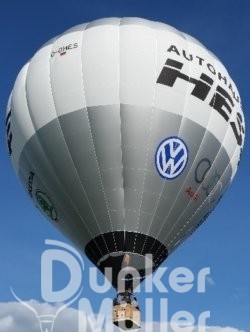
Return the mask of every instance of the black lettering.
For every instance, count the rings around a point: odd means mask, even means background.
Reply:
[[[226,86],[227,84],[227,79],[224,75],[223,77],[222,75],[219,71],[218,73],[218,77],[221,82],[223,80],[225,84]]]
[[[183,68],[183,64],[177,61],[171,59],[167,59],[166,64],[163,68],[157,80],[157,83],[165,85],[172,87],[178,78],[182,79],[195,85],[195,86],[191,94],[201,100],[205,100],[210,90],[212,83],[213,85],[213,80],[205,74],[201,74],[200,79],[198,80],[190,77],[185,74],[184,74],[179,70]]]
[[[211,78],[204,74],[201,74],[200,79],[201,80],[195,80],[197,79],[190,78],[190,82],[195,84],[195,86],[191,94],[199,99],[204,101],[206,98],[208,94],[213,83],[213,81]]]
[[[193,61],[193,55],[191,54],[187,55],[185,50],[183,50],[183,56],[189,61]]]
[[[184,64],[180,62],[172,59],[167,59],[166,64],[165,62],[165,67],[166,65],[177,68],[178,69],[182,69],[183,65]]]
[[[168,52],[174,52],[178,55],[180,55],[179,51],[178,50],[175,45],[171,45],[167,51]]]
[[[216,71],[214,67],[209,63],[208,62],[207,67],[212,74],[216,75]]]
[[[12,153],[12,142],[13,136],[11,132],[7,138],[7,143],[9,154],[10,156]]]
[[[199,60],[199,65],[201,65],[202,67],[204,59],[198,56],[195,57]]]
[[[7,136],[9,134],[10,130],[10,121],[7,126]]]
[[[239,104],[240,100],[239,95],[236,95],[235,91],[234,91],[231,82],[229,85],[229,89],[230,89],[233,95],[233,97]]]
[[[229,94],[222,88],[219,86],[218,85],[215,93],[209,105],[211,106],[221,114],[223,118],[227,121],[229,120],[229,114],[233,113],[232,112],[232,110],[231,105],[233,108],[234,104],[233,101]],[[229,105],[230,102],[231,106]]]
[[[189,77],[188,76],[181,73],[180,70],[183,66],[183,64],[177,61],[171,59],[167,59],[166,64],[167,65],[172,67],[168,67],[164,66],[157,80],[157,83],[165,85],[172,87],[178,77],[183,79],[187,81],[189,81]]]
[[[77,48],[78,47],[78,43],[74,43],[73,46],[73,48]]]
[[[12,142],[13,136],[11,130],[11,110],[10,110],[7,115],[6,118],[6,123],[5,121],[6,126],[7,138],[7,144],[9,155],[13,154],[12,153]]]
[[[178,61],[171,59],[167,59],[165,64],[157,79],[157,83],[171,87],[173,87],[177,79],[181,79],[187,82],[194,84],[194,88],[190,94],[203,101],[206,99],[209,93],[214,82],[212,78],[203,73],[201,74],[199,79],[194,78],[189,76],[185,74],[181,71],[184,64]],[[214,94],[210,101],[209,105],[214,109],[228,122],[233,111],[234,103],[232,98],[227,91],[218,85]],[[243,141],[244,128],[243,119],[240,113],[237,113],[237,117],[236,121],[231,121],[230,124],[231,126],[238,144],[241,146]],[[229,88],[232,93],[235,100],[239,102],[239,96],[236,97],[236,95],[231,84],[230,83]],[[224,81],[225,84],[227,84],[227,78],[219,73],[218,74],[219,79]],[[207,64],[207,66],[214,75],[216,73],[215,69],[211,64]],[[172,44],[168,51],[178,52],[177,48]],[[187,58],[185,51],[183,51],[183,55]],[[201,183],[204,179],[202,177]],[[200,184],[199,180],[196,181]],[[191,62],[191,54],[190,57]],[[202,58],[199,59],[203,60]]]
[[[6,122],[5,120],[6,127],[7,125],[10,121],[11,113],[11,111],[9,111],[6,117]]]
[[[234,133],[237,143],[237,144],[241,146],[243,141],[242,133],[243,135],[245,131],[244,129],[243,122],[243,120],[241,115],[238,111],[237,114],[237,127],[235,123],[236,122],[231,121],[230,124]]]

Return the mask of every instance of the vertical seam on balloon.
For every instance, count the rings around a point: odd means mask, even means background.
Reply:
[[[188,92],[190,88],[189,89],[188,81],[187,83],[187,87],[185,95],[185,99],[183,105],[183,111],[181,114],[181,119],[178,131],[178,137],[180,134],[181,130],[184,120],[184,114],[186,110],[188,102]],[[182,185],[177,195],[175,200],[172,205],[166,217],[165,217],[161,227],[157,235],[156,236],[157,239],[159,235],[164,227],[164,221],[166,221],[171,212],[174,208],[176,201],[177,203],[177,198],[181,192],[182,188]],[[186,42],[188,50],[189,50],[188,40],[183,32],[181,35]],[[161,194],[161,196],[164,190],[167,185],[167,181],[165,180],[164,186],[163,186]],[[190,63],[189,61],[188,72],[188,73],[190,77],[191,67]],[[153,248],[155,242],[154,242],[150,250]],[[160,199],[159,198],[158,205],[160,201]]]
[[[207,124],[206,129],[201,142],[198,150],[191,167],[190,168],[190,172],[189,170],[188,175],[191,173],[192,167],[198,158],[199,152],[202,151],[202,146],[205,140],[205,138],[208,132],[208,126],[212,119],[213,111],[214,110],[211,110]],[[209,176],[212,171],[213,167],[212,166],[215,162],[223,148],[223,143],[227,136],[230,128],[230,126],[228,126],[225,132],[223,139],[219,148],[212,163],[211,167],[206,176],[206,177]],[[172,232],[173,234],[173,231],[178,223],[178,221],[187,209],[192,203],[191,200],[186,206],[182,213],[178,218],[177,220],[171,228],[170,232],[168,232],[168,237],[169,239]],[[202,183],[201,183],[196,191],[198,192],[202,186]],[[216,82],[217,86],[219,81],[217,76]],[[213,105],[215,101],[215,96],[213,99]],[[230,119],[231,119],[233,115],[233,111],[230,117]],[[212,108],[213,106],[214,105],[210,106],[208,106]],[[236,145],[236,151],[237,149],[237,143]],[[185,186],[183,185],[181,189]],[[215,187],[217,183],[216,183],[214,187],[213,188]],[[214,67],[215,65],[215,61],[214,63]],[[177,198],[178,200],[178,196],[179,196],[178,194]],[[213,190],[212,188],[211,193]]]
[[[88,122],[89,131],[92,143],[93,148],[93,152],[95,157],[98,170],[100,182],[102,189],[102,190],[104,197],[106,207],[108,216],[110,223],[112,234],[116,251],[117,251],[117,246],[115,238],[114,233],[113,227],[110,214],[108,203],[102,179],[102,176],[98,160],[95,145],[92,130],[90,121],[88,108],[86,100],[86,94],[84,86],[84,80],[83,69],[83,65],[82,68],[82,75],[83,91],[86,107],[86,111]],[[104,236],[103,238],[107,249],[109,253],[110,252],[109,248],[106,242]],[[96,219],[96,221],[99,228],[100,228],[98,223]],[[82,55],[83,57],[83,53],[82,51]],[[85,28],[86,29],[87,25]],[[83,41],[82,44],[83,46]]]
[[[124,183],[125,185],[124,174],[124,163],[123,158],[124,160],[123,153],[122,134],[122,114],[121,95],[121,28],[122,18],[119,19],[118,32],[118,53],[119,51],[118,58],[118,80],[119,94],[118,98],[119,104],[120,126],[120,141],[121,147],[120,145],[121,151],[122,177],[123,200],[123,205],[122,216],[124,236],[124,247],[125,245],[125,233],[126,229],[125,224],[125,190]]]
[[[37,128],[36,128],[32,113],[31,114],[31,109],[30,105],[29,100],[27,89],[27,78],[30,67],[30,64],[27,70],[25,82],[25,94],[27,106],[31,122],[32,125],[34,129],[34,133],[37,134]],[[41,149],[44,155],[46,160],[46,164],[47,164],[51,171],[55,176],[56,181],[57,183],[60,182],[53,167],[48,163],[48,158],[43,144],[40,139],[39,135],[37,135],[37,140],[39,143],[41,147]],[[73,208],[80,217],[81,218],[80,214],[71,200],[70,196],[69,196],[65,190],[64,191],[67,197],[68,197],[71,203]],[[91,233],[87,226],[85,225],[86,230],[88,231],[91,236]],[[46,185],[43,187],[47,188],[48,186]],[[55,199],[53,199],[53,201],[58,201]],[[44,183],[44,180],[40,182]],[[60,206],[61,206],[61,204],[57,204]],[[52,44],[51,49],[53,46]]]
[[[153,99],[152,107],[155,107],[156,98],[157,76],[158,57],[158,35],[156,32],[155,25],[153,29],[155,34],[156,36],[157,34],[156,39],[156,47],[155,70],[155,87]],[[148,236],[150,233],[151,228],[154,221],[154,217],[160,200],[160,198],[164,189],[165,183],[164,183],[162,187],[163,187],[162,191],[160,195],[158,195],[159,197],[158,201],[156,205],[156,207],[151,219],[149,227],[147,231]],[[147,238],[146,237],[142,248],[142,253],[147,241]],[[152,249],[153,245],[151,248]]]
[[[149,155],[151,138],[152,136],[152,128],[153,124],[154,112],[156,96],[156,87],[157,69],[157,65],[158,59],[156,55],[155,60],[155,80],[153,93],[151,107],[151,112],[150,116],[148,140],[147,142],[144,169],[143,185],[142,187],[141,198],[138,216],[137,217],[137,222],[135,234],[135,238],[133,248],[133,253],[135,250],[135,248],[140,224],[142,208],[143,199],[144,195],[145,183],[148,170]],[[158,42],[157,37],[155,40],[155,46],[156,54],[157,56]],[[151,28],[152,32],[155,33],[155,29]]]

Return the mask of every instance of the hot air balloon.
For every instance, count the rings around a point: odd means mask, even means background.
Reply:
[[[106,267],[112,267],[112,284],[119,294],[114,301],[114,323],[125,322],[123,329],[140,326],[139,306],[133,294],[133,287],[144,279],[147,273],[147,266],[152,265],[154,272],[167,256],[201,225],[216,205],[234,178],[239,162],[244,141],[244,119],[238,90],[220,60],[195,39],[165,24],[137,18],[106,18],[76,26],[51,40],[41,47],[20,71],[9,99],[6,117],[7,145],[14,169],[34,203],[48,219],[78,247],[104,273]],[[123,308],[137,314],[120,318],[120,312]],[[126,267],[126,274],[118,278],[120,271]],[[121,290],[119,286],[122,278],[126,288]],[[139,277],[134,277],[134,270],[138,271]],[[121,310],[121,303],[125,304]]]

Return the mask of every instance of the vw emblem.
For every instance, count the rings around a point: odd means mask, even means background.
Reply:
[[[177,137],[170,137],[163,140],[159,145],[156,152],[155,157],[155,161],[157,170],[161,177],[168,179],[173,179],[177,177],[182,173],[186,166],[188,161],[188,150],[186,145],[183,140]]]

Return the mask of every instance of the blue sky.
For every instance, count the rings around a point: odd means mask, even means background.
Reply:
[[[196,318],[202,311],[211,310],[211,317],[208,321],[209,325],[230,326],[250,332],[250,260],[249,256],[250,248],[249,194],[250,180],[249,174],[250,162],[248,131],[250,100],[249,88],[250,68],[249,64],[250,42],[250,3],[246,0],[237,1],[233,0],[188,1],[146,0],[81,0],[61,1],[57,0],[27,1],[10,0],[0,3],[1,41],[0,66],[0,99],[1,119],[0,124],[1,188],[0,277],[0,303],[6,303],[14,300],[9,288],[13,287],[21,298],[41,300],[40,283],[40,257],[45,247],[45,238],[68,241],[55,230],[35,208],[21,186],[11,166],[5,145],[5,132],[4,119],[7,100],[17,74],[23,65],[43,43],[72,26],[98,18],[112,16],[136,16],[165,22],[197,38],[221,59],[240,91],[246,122],[246,138],[245,147],[239,171],[232,185],[217,208],[202,227],[178,249],[164,264],[170,270],[180,266],[189,267],[195,274],[203,267],[210,267],[212,280],[208,284],[206,293],[202,294],[192,291],[184,295],[172,292],[168,293],[170,315],[179,310],[189,310]],[[97,309],[102,299],[101,295],[96,296],[88,287],[88,272],[83,274],[84,297],[95,298],[92,305]],[[67,279],[67,272],[62,269],[60,278],[55,279],[59,288]],[[156,304],[154,320],[160,319]],[[154,296],[156,300],[163,296],[156,291]],[[144,295],[140,294],[139,298],[143,308]],[[114,291],[104,296],[114,296]],[[90,265],[84,257],[86,267]]]

